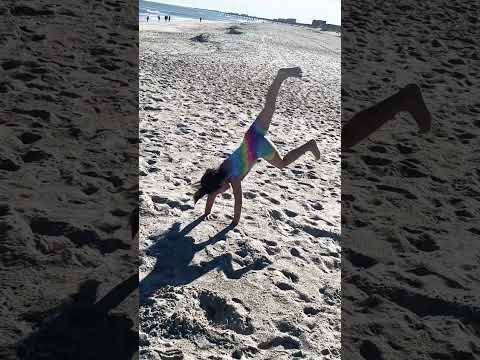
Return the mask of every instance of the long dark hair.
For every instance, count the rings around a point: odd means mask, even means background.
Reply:
[[[207,169],[201,178],[200,181],[193,185],[197,188],[197,189],[193,196],[194,202],[195,203],[207,194],[213,193],[218,190],[221,186],[226,177],[226,171],[221,166],[215,169],[211,168]]]

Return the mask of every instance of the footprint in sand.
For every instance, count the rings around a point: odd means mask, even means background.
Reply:
[[[278,282],[274,284],[276,287],[283,291],[294,290],[296,289],[291,285],[287,283],[283,282]]]
[[[324,209],[323,205],[319,202],[313,202],[311,205],[312,208],[319,211]]]
[[[309,306],[308,306],[303,309],[304,314],[308,316],[314,316],[321,312],[321,309],[316,308]]]
[[[294,211],[287,209],[285,209],[283,210],[286,215],[291,218],[298,216],[298,213]]]
[[[300,336],[302,334],[302,330],[297,327],[291,322],[287,320],[280,320],[275,324],[277,329],[281,332],[296,337]]]
[[[11,171],[11,172],[16,171],[17,171],[21,168],[20,167],[17,163],[12,160],[8,158],[0,158],[0,170]]]
[[[258,344],[258,348],[265,350],[270,349],[276,347],[282,347],[287,350],[292,349],[299,349],[300,347],[300,342],[296,339],[290,336],[281,335],[279,336],[275,336],[266,341],[263,342]]]
[[[87,195],[91,195],[97,192],[98,192],[99,188],[91,184],[88,184],[87,186],[82,189],[82,193],[83,192]]]
[[[298,258],[307,262],[309,262],[300,252],[297,248],[291,248],[290,250],[290,254],[293,256]]]
[[[226,328],[243,335],[250,335],[254,333],[255,329],[252,323],[252,319],[248,316],[248,312],[241,302],[229,302],[225,299],[214,293],[209,291],[205,291],[200,293],[198,298],[200,307],[205,311],[206,318],[212,323]]]
[[[299,281],[299,276],[292,272],[288,270],[281,270],[281,273],[287,278],[294,283],[298,283]]]
[[[424,252],[432,252],[440,249],[433,238],[428,234],[424,233],[418,237],[406,236],[406,238],[410,244],[414,246],[417,250]]]
[[[27,132],[26,132],[19,136],[19,138],[23,144],[31,144],[41,139],[43,137],[40,135],[35,133]]]
[[[265,193],[261,193],[260,195],[261,195],[272,203],[276,205],[280,205],[281,203],[278,199],[271,197]]]
[[[252,199],[256,198],[257,194],[256,196],[255,192],[251,191],[246,191],[243,193],[244,197],[244,198],[248,199]]]
[[[40,162],[47,159],[51,157],[51,155],[41,150],[32,150],[27,152],[21,156],[22,160],[26,163],[36,162]]]
[[[275,209],[271,209],[270,211],[269,209],[269,213],[272,218],[276,220],[282,220],[283,218],[283,214],[279,211]]]
[[[269,240],[263,240],[263,242],[265,242],[268,246],[275,247],[278,245],[277,242]]]
[[[267,246],[265,247],[265,251],[270,255],[275,255],[281,252],[281,248],[277,246],[278,244],[274,241],[267,240],[263,240],[263,241]]]
[[[171,200],[165,197],[160,196],[156,195],[152,195],[151,198],[152,202],[158,204],[165,204],[169,206],[169,207],[173,209],[177,208],[181,210],[181,211],[185,211],[193,208],[191,205],[187,204],[183,204],[180,202],[175,200]]]
[[[184,359],[184,355],[182,351],[178,349],[159,350],[155,349],[156,354],[157,353],[161,360],[182,360]]]

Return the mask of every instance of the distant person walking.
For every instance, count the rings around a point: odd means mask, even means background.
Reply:
[[[159,14],[157,17],[159,22],[160,22],[161,17],[160,16]]]
[[[200,17],[200,22],[202,22],[202,17]]]
[[[231,226],[235,226],[239,223],[242,207],[242,191],[241,182],[261,157],[275,167],[282,169],[291,164],[308,152],[312,153],[316,160],[320,160],[320,152],[315,140],[310,140],[289,152],[282,158],[275,146],[266,136],[275,110],[275,106],[281,85],[289,77],[302,78],[302,72],[299,67],[291,68],[280,69],[268,90],[264,107],[245,134],[242,142],[238,148],[216,168],[207,169],[196,185],[197,189],[193,196],[195,203],[203,197],[208,194],[205,211],[205,218],[209,215],[217,195],[226,191],[231,187],[234,195],[234,214]]]
[[[171,16],[168,16],[168,22],[172,21],[171,20]]]
[[[166,14],[164,17],[164,21],[167,22],[168,17]]]
[[[147,24],[149,20],[149,16],[146,16],[146,18]]]

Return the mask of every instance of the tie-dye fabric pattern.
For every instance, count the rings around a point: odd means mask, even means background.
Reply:
[[[265,138],[266,131],[258,126],[255,121],[245,134],[242,144],[229,157],[231,169],[230,170],[230,177],[238,177],[243,178],[259,158],[268,159],[275,154],[275,149],[268,139]]]

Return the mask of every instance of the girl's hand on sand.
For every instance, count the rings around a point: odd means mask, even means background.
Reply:
[[[291,68],[283,68],[278,71],[278,75],[283,78],[293,77],[300,78],[302,77],[302,71],[300,67],[295,67]]]

